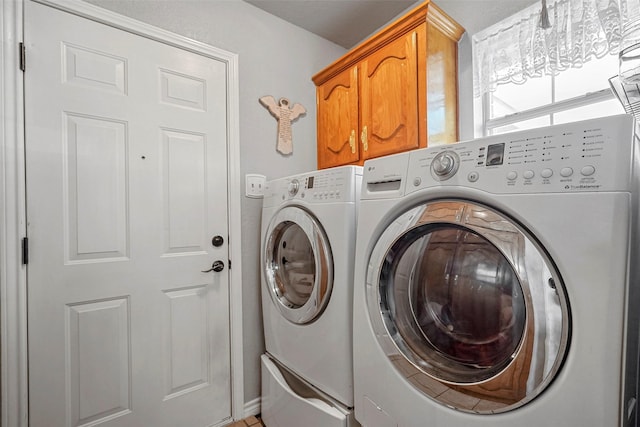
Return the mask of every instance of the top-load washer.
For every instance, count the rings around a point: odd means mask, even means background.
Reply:
[[[263,206],[262,229],[262,305],[266,352],[271,358],[328,398],[334,400],[349,411],[353,406],[352,314],[353,296],[353,274],[357,205],[363,169],[358,166],[344,166],[297,175],[266,182]],[[263,417],[267,423],[276,404],[265,389],[263,399],[268,401],[266,418],[263,406]],[[263,391],[266,383],[273,383],[268,378],[264,381],[265,363],[269,362],[263,355]]]
[[[637,409],[639,280],[638,243],[638,150],[632,117],[623,115],[519,132],[409,152],[365,162],[358,225],[354,287],[354,361],[356,418],[366,427],[432,427],[635,426]]]

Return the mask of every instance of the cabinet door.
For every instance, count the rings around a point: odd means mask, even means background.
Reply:
[[[318,150],[317,157],[319,169],[360,162],[360,153],[358,147],[358,67],[352,67],[329,80],[317,88],[317,144]]]
[[[361,66],[360,117],[362,150],[365,158],[371,158],[413,149],[419,147],[418,128],[418,104],[417,31],[414,30],[382,47],[362,61]]]

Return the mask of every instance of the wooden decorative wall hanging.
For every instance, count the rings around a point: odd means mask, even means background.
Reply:
[[[292,123],[301,116],[306,115],[306,110],[301,104],[296,103],[291,107],[288,98],[281,98],[277,103],[273,96],[268,95],[259,98],[259,102],[268,109],[272,116],[274,116],[278,122],[277,151],[284,155],[291,154],[293,150],[292,143],[292,134],[291,127]]]

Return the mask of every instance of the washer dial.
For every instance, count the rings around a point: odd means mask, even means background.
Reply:
[[[431,172],[433,177],[437,180],[441,181],[449,179],[457,172],[459,165],[459,156],[453,151],[447,150],[449,151],[444,151],[436,155],[431,164]]]
[[[299,189],[300,185],[298,180],[297,179],[293,179],[288,185],[288,192],[290,196],[295,196],[297,193]]]

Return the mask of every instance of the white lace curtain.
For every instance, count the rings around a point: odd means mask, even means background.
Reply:
[[[523,84],[528,78],[557,73],[571,67],[580,67],[592,58],[600,58],[607,54],[617,54],[621,36],[621,6],[626,9],[626,2],[631,0],[546,0],[551,27],[545,30],[539,26],[541,6],[539,2],[473,36],[474,74],[474,90],[476,96],[494,90],[499,83],[510,83]]]

